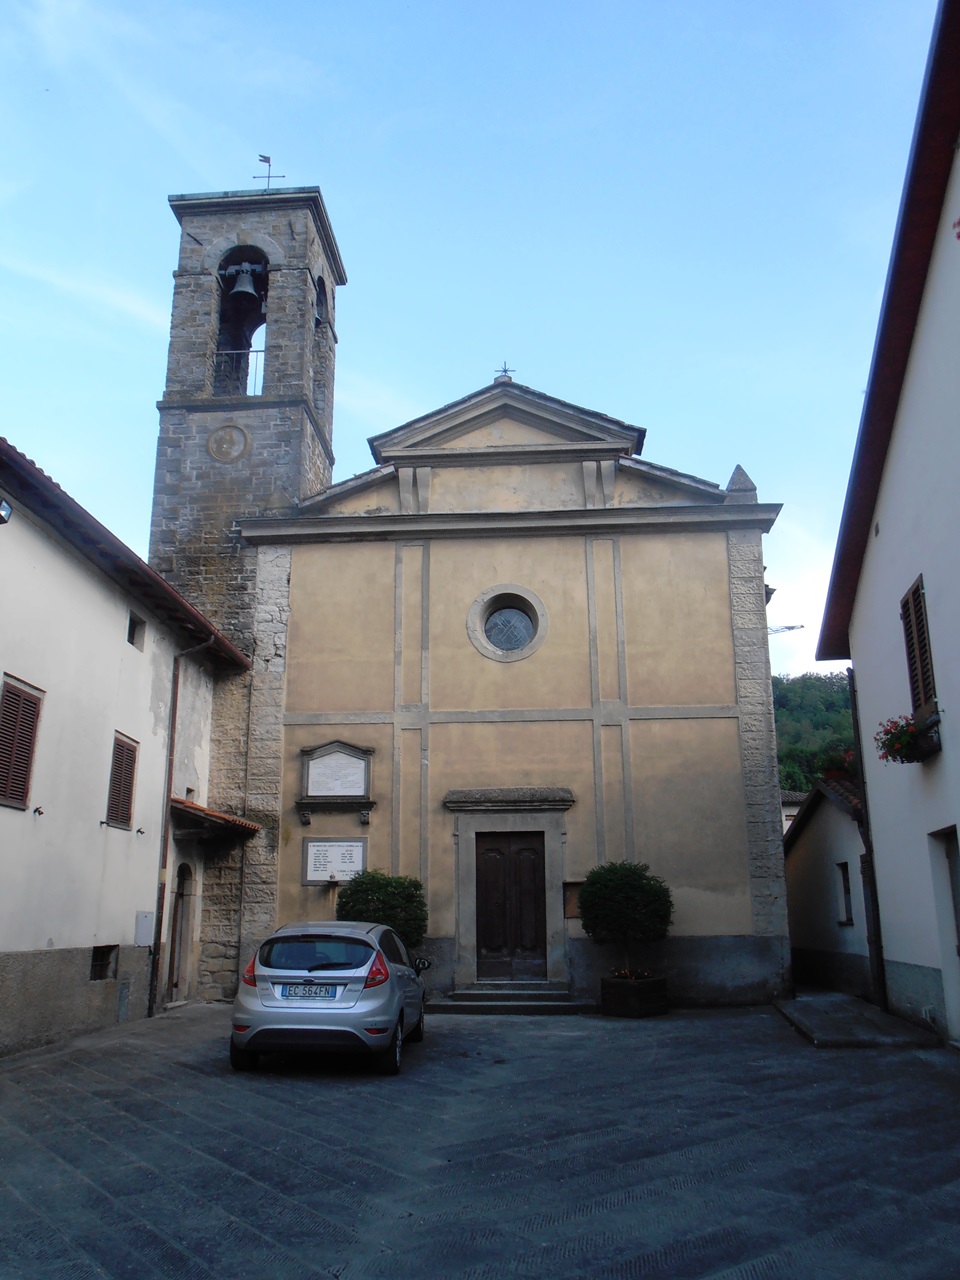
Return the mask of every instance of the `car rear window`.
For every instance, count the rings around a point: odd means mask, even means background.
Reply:
[[[332,970],[351,970],[364,967],[372,958],[374,947],[365,941],[335,936],[309,935],[277,938],[268,941],[260,948],[259,961],[262,967],[270,969],[309,971]]]

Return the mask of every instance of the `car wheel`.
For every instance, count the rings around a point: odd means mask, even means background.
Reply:
[[[424,1004],[422,1002],[418,1021],[407,1037],[410,1042],[418,1043],[424,1041],[424,1021],[425,1015]]]
[[[255,1069],[257,1064],[259,1055],[256,1051],[248,1050],[238,1047],[231,1038],[229,1055],[232,1068],[237,1071],[251,1071]]]
[[[399,1075],[401,1068],[402,1046],[403,1041],[401,1020],[397,1022],[389,1045],[386,1051],[381,1053],[378,1063],[378,1068],[383,1075]]]

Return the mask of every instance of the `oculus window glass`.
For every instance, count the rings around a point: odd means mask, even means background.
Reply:
[[[502,584],[485,590],[473,603],[467,615],[467,634],[475,648],[483,655],[497,661],[508,662],[520,660],[529,656],[540,647],[547,634],[547,615],[543,604],[533,592],[515,584]]]

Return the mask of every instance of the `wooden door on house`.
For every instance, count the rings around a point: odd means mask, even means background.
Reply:
[[[522,979],[546,977],[546,944],[544,832],[495,833],[477,833],[477,979]]]

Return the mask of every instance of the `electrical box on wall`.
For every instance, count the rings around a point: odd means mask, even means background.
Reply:
[[[154,924],[155,912],[140,911],[136,913],[134,945],[138,947],[144,947],[153,945]]]

